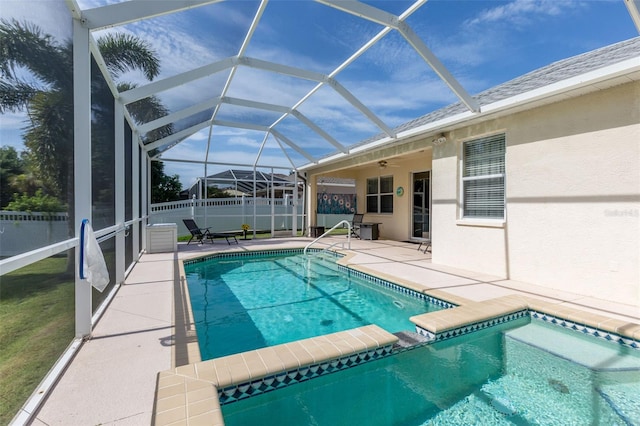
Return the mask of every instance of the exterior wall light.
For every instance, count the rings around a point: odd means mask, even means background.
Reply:
[[[432,144],[435,146],[438,146],[444,144],[447,140],[447,139],[443,132],[441,135],[437,137],[432,140]]]

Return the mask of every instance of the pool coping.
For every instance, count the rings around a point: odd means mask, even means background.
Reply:
[[[430,340],[441,340],[453,337],[482,328],[493,325],[496,319],[510,316],[523,312],[534,318],[550,323],[634,348],[640,350],[640,325],[606,317],[602,315],[591,313],[570,307],[562,306],[528,296],[514,295],[508,295],[480,302],[471,302],[446,310],[417,315],[410,318],[417,328],[417,332]]]
[[[187,355],[181,358],[176,350],[173,369],[158,373],[152,425],[201,424],[224,425],[221,408],[221,399],[227,398],[248,397],[255,390],[258,394],[279,387],[276,376],[282,377],[283,381],[291,373],[289,380],[301,381],[317,376],[317,370],[307,377],[310,368],[347,360],[340,365],[341,370],[372,359],[382,347],[380,355],[387,356],[398,339],[393,335],[374,325],[359,328],[205,361],[200,360],[197,338],[192,338],[182,353]],[[349,251],[333,250],[341,256],[337,262],[348,270],[361,272],[432,298],[441,300],[453,306],[448,309],[417,315],[410,318],[416,327],[416,331],[432,342],[448,339],[512,320],[528,316],[628,346],[640,349],[640,325],[616,319],[524,295],[509,295],[478,302],[449,293],[445,290],[431,288],[359,265],[350,264],[350,260],[355,254]],[[349,343],[349,333],[362,333],[364,329],[373,329],[387,338],[385,346],[362,346]],[[185,287],[174,294],[182,298],[188,295],[183,263],[220,256],[210,254],[181,259],[176,287]],[[327,339],[337,339],[341,342],[337,351],[318,355],[309,351],[310,347],[326,347]],[[189,304],[180,303],[188,311],[182,313],[187,325],[193,326],[193,317]],[[245,255],[251,253],[245,250],[232,250],[222,253],[226,256]],[[232,375],[218,377],[217,371],[235,371],[235,381]],[[266,359],[275,360],[280,369],[266,366]],[[323,373],[336,371],[325,369]],[[300,251],[295,247],[289,251]],[[306,348],[301,342],[310,345]],[[355,355],[354,361],[348,362]],[[277,252],[282,250],[266,250]]]
[[[220,405],[304,381],[389,355],[399,338],[375,325],[363,327],[254,350],[177,367],[158,374],[156,393],[152,423],[156,425],[189,424],[225,425]]]

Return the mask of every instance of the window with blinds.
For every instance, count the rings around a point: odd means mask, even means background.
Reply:
[[[504,219],[505,203],[505,135],[501,134],[467,142],[463,146],[463,168],[462,172],[463,200],[463,218]]]

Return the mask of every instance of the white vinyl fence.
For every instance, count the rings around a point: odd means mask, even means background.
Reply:
[[[59,242],[63,241],[69,238],[68,219],[67,213],[45,213],[4,211],[0,211],[0,257],[9,257],[24,253]]]
[[[316,225],[326,227],[324,228],[329,229],[344,220],[351,222],[353,218],[353,214],[322,214],[318,213],[316,216]]]
[[[175,223],[178,227],[178,236],[190,235],[181,219],[193,218],[200,227],[210,227],[214,232],[240,231],[243,224],[249,224],[251,232],[270,232],[276,235],[292,235],[294,222],[293,218],[294,206],[291,198],[277,199],[243,197],[200,200],[188,200],[155,204],[151,205],[148,224]],[[68,218],[67,213],[47,213],[0,211],[0,257],[4,258],[24,253],[69,239]],[[296,231],[303,230],[305,219],[301,202],[297,207],[296,222]]]
[[[178,225],[178,236],[189,235],[189,232],[183,223],[183,219],[193,218],[200,228],[210,227],[213,232],[240,231],[243,224],[249,225],[251,231],[262,232],[273,232],[284,235],[288,231],[293,232],[293,218],[294,206],[291,198],[277,199],[245,197],[219,198],[203,200],[188,200],[155,204],[152,203],[149,218],[149,224],[174,223]],[[301,202],[297,207],[296,222],[296,230],[302,230],[304,223],[304,215]]]

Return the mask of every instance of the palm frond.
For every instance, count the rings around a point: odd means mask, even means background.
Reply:
[[[109,34],[100,38],[97,42],[101,53],[108,68],[112,74],[113,78],[117,79],[122,73],[133,70],[141,70],[148,80],[152,80],[158,76],[160,68],[159,60],[147,43],[135,36],[121,33]]]
[[[0,113],[23,111],[25,108],[36,93],[38,93],[38,89],[31,85],[18,81],[11,83],[0,79]]]
[[[10,20],[1,19],[0,24],[0,75],[10,80],[17,79],[15,71],[17,67],[21,66],[33,73],[35,77],[48,84],[60,87],[61,83],[66,86],[70,85],[72,80],[72,62],[68,62],[68,54],[63,54],[63,50],[69,50],[70,46],[60,46],[50,34],[46,34],[37,26],[28,22],[22,23],[14,19]]]

